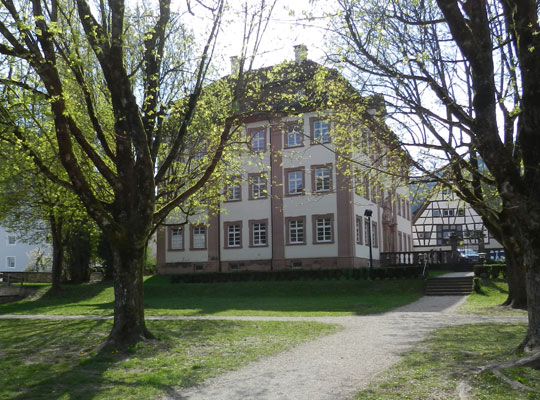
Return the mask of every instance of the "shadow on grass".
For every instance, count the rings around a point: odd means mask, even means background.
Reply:
[[[422,296],[424,282],[419,279],[406,279],[378,281],[352,280],[244,282],[193,284],[171,284],[169,276],[154,276],[146,279],[144,286],[145,296],[144,302],[147,315],[235,315],[281,315],[285,314],[298,315],[361,315],[381,313],[404,305],[416,300]],[[0,305],[0,314],[113,315],[113,290],[111,282],[88,285],[66,285],[58,296],[44,296],[38,299]]]
[[[155,276],[145,281],[145,309],[148,315],[172,314],[193,315],[234,314],[235,313],[257,315],[258,312],[268,315],[284,313],[294,314],[325,314],[334,313],[362,315],[380,313],[409,303],[422,297],[424,284],[422,280],[412,279],[378,281],[352,280],[260,281],[212,283],[170,283],[170,276]]]
[[[112,295],[113,291],[111,283],[99,283],[95,284],[64,285],[59,293],[49,293],[46,287],[40,286],[36,286],[37,290],[40,295],[12,303],[0,304],[0,314],[20,313],[31,314],[47,314],[54,310],[58,310],[57,314],[63,314],[59,310],[78,307],[91,310],[102,310],[101,314],[106,314],[106,310],[113,311],[113,302]]]
[[[0,379],[0,397],[18,400],[58,399],[133,398],[155,398],[158,393],[174,393],[172,387],[196,385],[204,378],[205,371],[191,360],[185,361],[190,346],[213,342],[214,337],[233,330],[235,323],[219,321],[157,321],[149,323],[151,331],[161,340],[142,343],[124,352],[100,349],[100,344],[104,342],[111,327],[110,321],[12,321],[0,321],[2,329],[0,336],[2,352],[2,368],[5,372]],[[171,354],[177,352],[183,363],[176,369],[177,362],[168,362]]]
[[[487,296],[494,293],[501,294],[508,294],[508,288],[505,280],[499,279],[482,279],[481,286],[479,292],[476,292],[480,295]]]

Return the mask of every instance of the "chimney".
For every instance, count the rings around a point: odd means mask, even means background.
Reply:
[[[298,63],[306,60],[307,58],[307,46],[305,45],[302,44],[294,46],[295,60]]]
[[[240,66],[240,57],[236,56],[232,56],[231,58],[230,56],[231,64],[231,75],[238,75]]]

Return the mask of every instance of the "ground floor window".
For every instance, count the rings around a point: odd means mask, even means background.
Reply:
[[[226,247],[231,248],[241,248],[241,222],[235,222],[233,223],[226,223]]]

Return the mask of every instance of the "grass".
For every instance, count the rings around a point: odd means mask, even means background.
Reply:
[[[391,399],[432,400],[458,400],[460,388],[468,388],[468,398],[476,400],[499,400],[538,399],[540,393],[514,389],[492,373],[488,372],[479,375],[473,372],[484,365],[516,357],[513,351],[525,335],[526,329],[525,325],[503,324],[475,324],[439,329],[413,351],[406,354],[402,360],[384,373],[380,380],[355,396],[356,400],[387,400]],[[540,392],[540,371],[527,368],[514,368],[501,371],[507,376],[526,384]]]
[[[527,311],[513,309],[508,307],[500,306],[507,298],[508,294],[508,284],[502,279],[489,279],[483,278],[481,282],[481,292],[471,294],[465,303],[460,306],[459,311],[471,314],[510,315],[526,315]]]
[[[452,400],[460,398],[460,390],[467,392],[467,398],[473,400],[531,400],[540,398],[540,371],[527,368],[513,368],[500,371],[508,377],[526,385],[537,391],[516,390],[491,372],[476,374],[475,371],[486,365],[519,357],[514,351],[526,335],[526,324],[505,324],[485,323],[442,328],[436,331],[412,351],[405,354],[402,360],[380,376],[378,380],[356,396],[356,400],[387,400],[391,399],[432,400]],[[512,311],[498,305],[506,299],[507,285],[501,280],[484,280],[482,284],[483,293],[470,295],[459,311],[480,314],[500,314],[507,313],[524,315],[523,310]]]
[[[122,353],[114,351],[105,353],[99,350],[99,344],[103,343],[111,327],[111,321],[55,321],[33,320],[0,320],[0,398],[17,400],[28,399],[36,400],[43,399],[158,399],[164,397],[175,397],[175,391],[181,387],[194,385],[209,377],[234,369],[258,358],[283,351],[299,343],[333,331],[337,328],[332,325],[308,322],[167,321],[148,321],[149,328],[160,340],[140,344]]]
[[[182,316],[205,315],[318,316],[364,315],[384,312],[416,300],[422,296],[424,282],[419,279],[376,281],[298,281],[276,282],[245,282],[202,284],[171,284],[167,276],[154,276],[146,279],[144,288],[145,292],[145,315],[177,315]],[[111,284],[102,283],[91,285],[66,285],[64,293],[59,297],[44,296],[9,304],[0,305],[0,314],[14,313],[21,314],[103,315],[113,315],[113,289]]]

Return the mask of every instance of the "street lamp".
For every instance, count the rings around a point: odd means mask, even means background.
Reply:
[[[372,272],[373,257],[372,254],[372,240],[371,223],[371,219],[373,211],[370,209],[366,209],[363,216],[367,217],[368,221],[368,227],[369,247],[369,276],[371,280]]]

